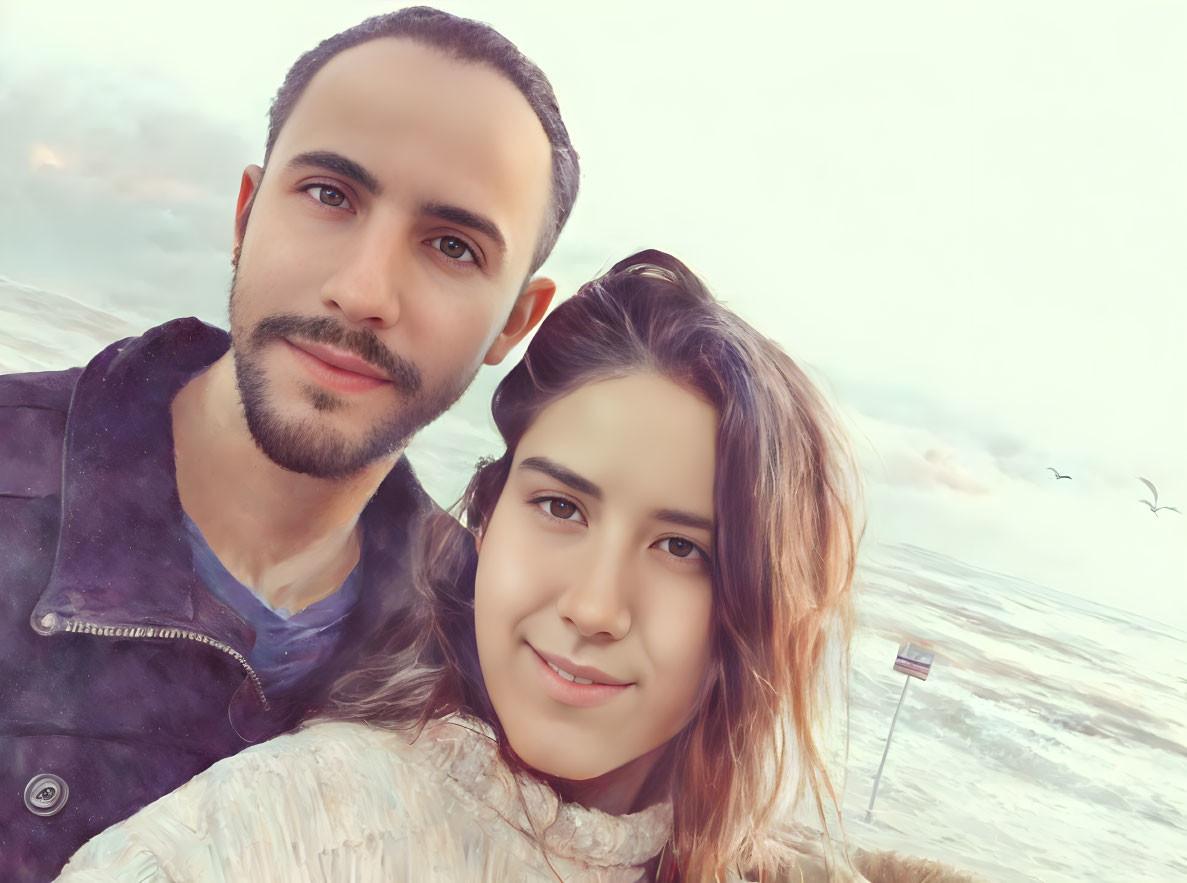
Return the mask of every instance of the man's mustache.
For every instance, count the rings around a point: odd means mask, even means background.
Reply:
[[[289,314],[276,314],[262,319],[252,330],[249,343],[255,349],[275,339],[304,340],[311,343],[330,346],[358,356],[388,377],[401,392],[410,397],[419,392],[422,385],[420,373],[414,364],[389,350],[372,331],[361,329],[347,329],[330,317],[313,318]]]

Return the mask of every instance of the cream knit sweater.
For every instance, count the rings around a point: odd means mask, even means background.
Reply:
[[[323,722],[255,746],[219,762],[183,786],[89,841],[75,854],[58,879],[70,883],[174,881],[178,883],[302,883],[309,880],[336,883],[535,883],[539,881],[640,881],[649,862],[671,835],[672,806],[660,803],[635,814],[616,816],[561,801],[553,790],[527,776],[513,774],[499,757],[488,727],[477,722],[454,718],[430,724],[413,744],[399,733],[358,723]],[[793,883],[863,883],[867,879],[849,868],[828,868],[817,836],[805,828],[795,848],[795,865],[776,879]],[[732,873],[718,883],[740,883],[743,877]]]
[[[63,870],[61,881],[217,881],[254,883],[316,881],[454,883],[461,881],[634,881],[642,879],[644,864],[659,852],[670,833],[671,805],[660,804],[630,815],[615,816],[560,801],[554,791],[528,777],[514,775],[498,757],[494,743],[481,725],[455,719],[431,724],[413,744],[397,733],[356,723],[319,723],[248,749],[218,763],[182,787],[86,843]]]

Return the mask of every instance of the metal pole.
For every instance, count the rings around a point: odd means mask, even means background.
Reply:
[[[876,775],[870,802],[867,811],[867,821],[872,813],[878,787],[888,753],[895,724],[897,720],[897,716],[905,698],[909,684],[912,677],[908,675],[905,680],[904,687],[894,714],[890,727],[883,755]]]

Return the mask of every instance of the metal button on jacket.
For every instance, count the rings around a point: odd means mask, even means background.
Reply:
[[[43,773],[35,776],[29,781],[24,793],[24,802],[27,809],[36,815],[46,817],[55,815],[65,806],[69,795],[69,788],[63,779],[53,774]]]

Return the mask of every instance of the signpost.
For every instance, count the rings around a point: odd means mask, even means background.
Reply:
[[[869,819],[872,812],[878,787],[888,753],[895,724],[912,677],[926,681],[934,659],[934,653],[910,643],[900,645],[894,666],[894,670],[907,675],[902,692],[891,723],[883,755],[876,775],[866,818]]]

